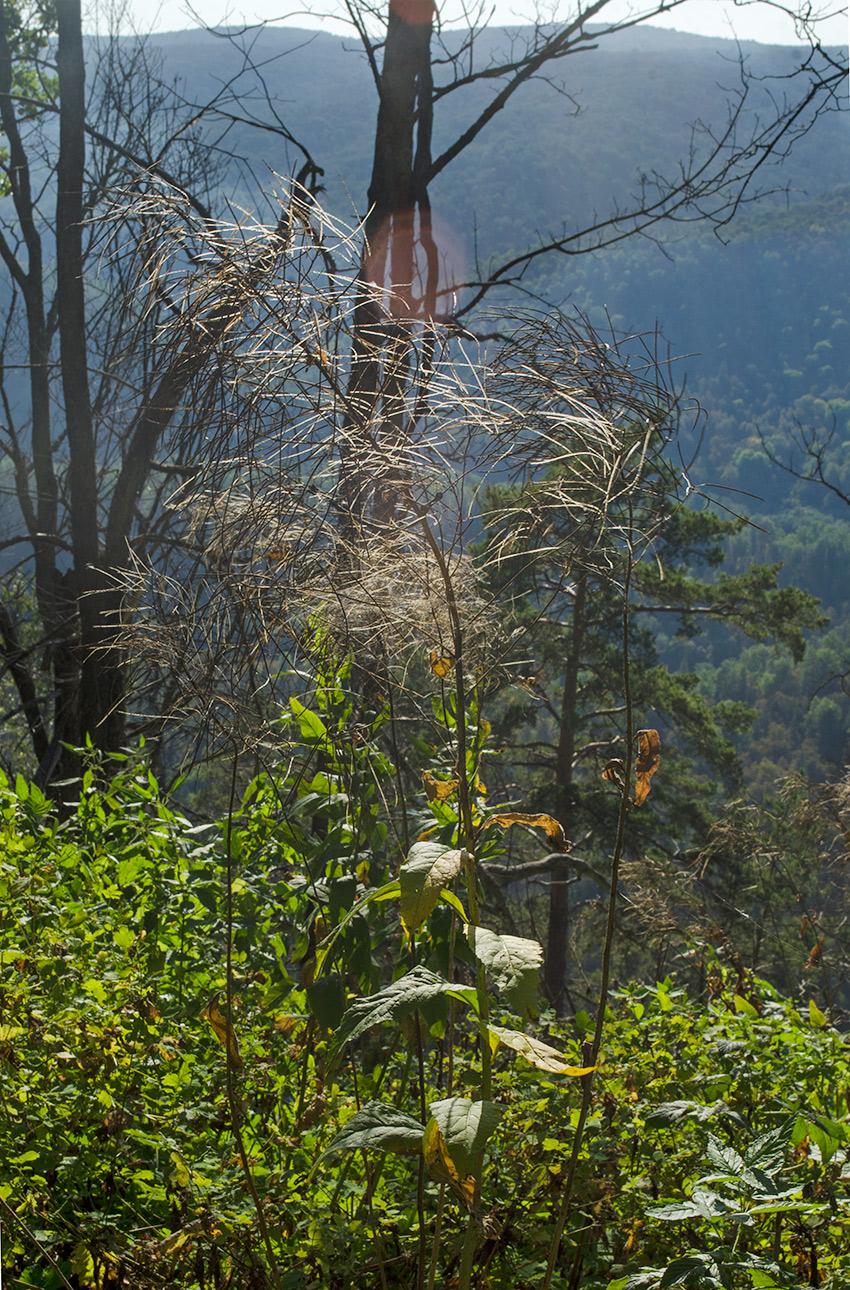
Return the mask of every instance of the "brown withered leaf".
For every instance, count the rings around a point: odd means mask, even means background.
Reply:
[[[804,966],[803,971],[807,972],[816,966],[823,956],[824,948],[824,938],[818,937]]]
[[[491,817],[485,824],[497,823],[504,828],[516,823],[525,824],[533,827],[542,828],[555,849],[564,852],[568,851],[571,845],[566,838],[561,824],[548,814],[528,814],[516,812],[498,814]]]
[[[219,995],[215,995],[203,1009],[201,1013],[201,1019],[208,1022],[218,1040],[226,1048],[228,1063],[237,1070],[243,1063],[235,1030],[229,1019],[225,1018],[219,1007]]]
[[[458,779],[446,781],[437,780],[430,771],[424,771],[422,779],[428,802],[445,801],[454,793],[458,785]]]
[[[646,729],[637,732],[638,746],[638,753],[635,765],[636,775],[635,806],[641,806],[650,793],[650,781],[660,764],[660,739],[658,731],[654,729]]]
[[[607,781],[615,783],[622,790],[624,786],[624,762],[620,759],[612,759],[607,762],[602,772],[602,778]]]
[[[430,667],[433,674],[440,679],[444,679],[450,672],[456,660],[450,655],[441,654],[437,649],[432,649],[430,653]]]

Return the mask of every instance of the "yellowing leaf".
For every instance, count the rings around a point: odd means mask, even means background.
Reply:
[[[474,1197],[474,1179],[470,1174],[462,1181],[455,1165],[450,1155],[444,1138],[436,1119],[432,1118],[425,1129],[422,1142],[426,1166],[430,1175],[434,1181],[448,1185],[457,1198],[468,1208],[472,1205]]]
[[[827,1017],[821,1010],[814,999],[810,997],[809,1004],[809,1017],[811,1025],[818,1028],[824,1028],[827,1024]]]
[[[430,771],[424,771],[423,776],[423,785],[429,802],[447,800],[454,792],[458,785],[459,780],[441,781],[436,779]]]
[[[595,1070],[596,1066],[577,1067],[569,1064],[563,1054],[543,1042],[523,1033],[496,1026],[489,1026],[488,1031],[494,1048],[501,1043],[517,1052],[533,1065],[539,1069],[571,1076],[584,1076]]]
[[[209,1023],[218,1041],[225,1047],[229,1064],[236,1069],[240,1068],[243,1064],[234,1027],[230,1021],[222,1013],[219,1006],[219,996],[215,995],[203,1009],[201,1013],[201,1019]]]
[[[635,766],[636,774],[635,807],[642,805],[650,793],[650,781],[660,764],[660,738],[657,730],[653,729],[637,731],[638,747],[638,753]]]
[[[275,1013],[271,1015],[273,1028],[285,1035],[289,1035],[293,1033],[298,1026],[303,1023],[304,1017],[297,1014],[281,1014]]]
[[[433,674],[440,679],[444,679],[450,672],[455,662],[454,658],[450,655],[442,655],[437,649],[432,649],[430,653],[430,667]]]
[[[548,814],[527,814],[516,812],[512,812],[491,816],[487,821],[485,827],[492,823],[496,823],[505,829],[516,822],[543,829],[555,849],[561,851],[568,851],[571,845],[566,838],[561,824]]]
[[[78,1242],[72,1249],[69,1262],[72,1272],[76,1277],[80,1285],[95,1285],[94,1260],[89,1248],[82,1242]]]

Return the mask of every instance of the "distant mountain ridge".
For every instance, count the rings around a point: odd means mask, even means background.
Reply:
[[[540,229],[585,221],[595,213],[608,214],[614,201],[622,203],[638,171],[673,167],[690,144],[689,122],[723,122],[727,93],[717,85],[734,86],[739,53],[761,77],[780,78],[793,66],[795,47],[736,43],[662,29],[637,28],[605,38],[593,52],[566,58],[551,71],[576,104],[540,81],[523,88],[491,122],[467,153],[436,181],[432,198],[461,234],[475,226],[484,254],[504,252]],[[268,28],[252,36],[252,52],[285,124],[325,169],[327,198],[334,213],[353,219],[363,214],[372,155],[377,96],[367,61],[355,40],[289,28]],[[236,74],[240,57],[236,49],[219,36],[189,31],[149,38],[163,58],[166,76],[182,80],[190,97],[201,103]],[[822,121],[817,142],[804,139],[786,171],[791,187],[816,195],[850,179],[850,122],[838,116]],[[446,95],[435,107],[433,154],[437,155],[495,90],[487,82]],[[256,173],[285,172],[299,165],[298,153],[275,139],[235,127],[228,142],[238,156],[252,160]],[[484,29],[475,40],[478,66],[523,36],[520,29]],[[448,50],[456,49],[461,34],[447,31],[443,39]]]

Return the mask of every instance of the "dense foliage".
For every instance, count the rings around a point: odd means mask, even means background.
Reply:
[[[10,1284],[83,1287],[277,1285],[281,1287],[414,1286],[429,1268],[429,1284],[451,1284],[474,1232],[473,1284],[495,1287],[539,1287],[553,1248],[556,1286],[842,1287],[850,1274],[850,1130],[846,1121],[850,1071],[845,1046],[807,985],[794,1003],[751,974],[728,947],[682,941],[688,976],[614,992],[606,1005],[595,1081],[571,1072],[592,1051],[593,1017],[583,1010],[567,1023],[546,1012],[530,1023],[537,969],[531,941],[479,931],[475,958],[458,912],[462,899],[433,880],[434,858],[457,856],[447,843],[416,843],[395,882],[400,847],[386,827],[396,771],[370,735],[351,743],[349,701],[336,683],[308,703],[292,701],[288,769],[250,783],[230,820],[198,827],[164,803],[141,758],[105,782],[90,764],[74,807],[60,812],[25,781],[2,785],[0,1008],[3,1267]],[[449,842],[451,798],[416,807]],[[476,969],[486,962],[488,983],[485,1016]],[[488,1098],[476,1100],[492,1045]],[[486,1143],[487,1167],[479,1192],[472,1184]],[[552,1247],[560,1216],[564,1239]]]
[[[763,136],[752,110],[794,78],[784,51],[741,51],[741,115],[725,144],[682,119],[726,110],[702,42],[614,34],[588,93],[577,84],[543,117],[544,71],[597,38],[539,27],[514,37],[512,62],[463,75],[467,50],[436,30],[429,2],[389,7],[381,70],[365,35],[381,111],[366,134],[350,108],[363,67],[321,40],[323,77],[302,57],[290,90],[310,149],[283,123],[263,72],[264,40],[216,36],[221,93],[181,122],[174,96],[142,43],[93,42],[91,96],[76,5],[0,3],[1,251],[14,283],[0,347],[3,466],[15,513],[2,552],[31,551],[7,568],[0,608],[0,1219],[3,1275],[25,1290],[841,1289],[849,1281],[850,1066],[840,1031],[850,1011],[845,585],[829,565],[846,551],[847,306],[835,234],[847,230],[845,175],[811,140],[788,104]],[[720,227],[798,133],[797,170],[816,200],[774,204],[717,246],[699,234],[660,249],[628,243],[604,262],[584,254],[665,218]],[[477,225],[493,253],[522,245],[514,287],[551,303],[508,310],[493,266],[475,265],[491,314],[470,314],[470,285],[442,292],[440,264],[462,278],[465,253],[450,225]],[[696,376],[713,435],[697,456],[702,414],[665,370],[662,338],[632,335],[651,298],[683,338],[718,348],[712,377]],[[268,221],[230,214],[255,191],[249,126],[296,150],[299,180],[281,181]],[[370,211],[355,233],[321,207],[318,164],[346,146]],[[541,221],[564,216],[563,175],[575,181],[558,269],[543,271],[528,238]],[[312,117],[316,85],[337,70],[346,110]],[[609,138],[562,129],[580,96]],[[638,188],[596,242],[596,207]],[[536,80],[503,120],[489,82],[505,76],[504,96]],[[784,486],[752,506],[757,525],[741,516],[740,494]],[[838,61],[812,89],[837,105]],[[814,481],[829,500],[826,523],[808,508]],[[841,137],[828,111],[817,144]]]

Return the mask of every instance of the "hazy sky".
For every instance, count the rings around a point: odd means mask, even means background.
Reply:
[[[325,15],[344,8],[339,0],[305,0],[309,8],[289,8],[284,0],[193,0],[140,0],[127,0],[127,12],[138,31],[173,31],[198,25],[197,13],[209,24],[252,22],[266,20],[293,26],[316,28],[340,32],[346,29]],[[794,25],[776,6],[757,0],[688,0],[666,17],[654,20],[653,24],[701,34],[740,38],[768,43],[797,43]],[[487,0],[483,8],[487,15],[493,10],[492,23],[506,25],[529,20],[535,9],[534,0]],[[832,15],[823,26],[823,38],[831,43],[848,43],[847,9],[839,1],[815,0],[813,7],[816,11]],[[611,0],[611,8],[605,11],[605,19],[649,7],[635,0]],[[460,9],[460,0],[443,0],[440,7],[444,23],[451,26]],[[546,14],[557,8],[554,4],[541,0],[540,11]],[[560,13],[573,11],[574,3],[560,6]]]

